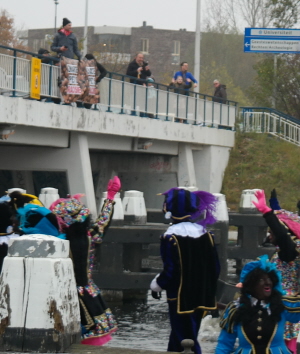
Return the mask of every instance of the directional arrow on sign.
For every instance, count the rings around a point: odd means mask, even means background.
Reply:
[[[246,42],[245,45],[245,47],[249,47],[250,45],[250,43]]]

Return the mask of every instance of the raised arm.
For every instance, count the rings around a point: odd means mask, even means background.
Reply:
[[[115,202],[114,200],[116,193],[121,189],[121,183],[119,178],[116,176],[111,180],[109,181],[107,189],[107,198],[105,200],[98,218],[95,221],[89,231],[94,239],[96,243],[101,243],[105,233],[113,215],[114,206]]]
[[[255,195],[258,201],[253,203],[256,207],[263,215],[271,231],[273,244],[279,246],[280,250],[278,253],[279,258],[283,261],[288,262],[293,261],[299,254],[296,249],[296,245],[291,237],[291,233],[287,227],[277,218],[272,209],[267,206],[264,191],[256,191]]]

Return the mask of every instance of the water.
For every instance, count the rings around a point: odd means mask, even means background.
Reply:
[[[137,349],[141,349],[157,351],[166,351],[170,332],[170,326],[168,316],[168,308],[164,292],[161,300],[156,300],[151,297],[151,293],[149,290],[147,304],[125,304],[121,307],[112,308],[118,322],[118,331],[113,335],[113,339],[106,345],[110,347],[115,347]],[[207,354],[214,353],[217,339],[220,331],[218,323],[219,319],[211,319],[211,316],[208,316],[203,319],[199,335],[199,339],[203,354]]]

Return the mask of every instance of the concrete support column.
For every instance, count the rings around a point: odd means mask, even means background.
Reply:
[[[178,185],[181,186],[187,187],[188,186],[197,186],[196,181],[195,167],[194,164],[193,152],[190,145],[181,143],[179,144],[178,155]]]
[[[68,167],[68,177],[70,193],[73,194],[83,192],[85,195],[86,202],[83,201],[90,209],[94,217],[96,218],[97,212],[93,182],[91,165],[88,144],[88,140],[86,134],[82,133],[71,133],[70,149],[64,149],[62,152],[62,156],[65,156],[65,162]]]
[[[6,153],[0,155],[0,166],[6,166],[6,169],[14,171],[32,171],[36,170],[41,171],[66,171],[70,194],[82,193],[86,195],[83,201],[89,208],[95,218],[97,213],[94,189],[92,175],[91,165],[87,137],[85,133],[72,132],[70,135],[70,146],[67,148],[43,148],[23,147],[21,151],[17,146],[6,146]],[[27,193],[33,193],[33,189],[26,188]],[[48,188],[53,186],[44,186]],[[16,185],[12,187],[18,187]],[[60,197],[66,197],[62,195]]]
[[[198,150],[193,151],[194,162],[195,168],[196,180],[199,190],[204,190],[213,193],[221,191],[222,183],[225,169],[228,163],[230,152],[230,148],[226,147],[216,146],[210,146],[206,145],[208,146],[203,146],[203,149],[198,151]]]

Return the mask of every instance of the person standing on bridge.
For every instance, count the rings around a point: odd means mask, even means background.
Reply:
[[[198,82],[192,74],[188,70],[189,66],[187,62],[183,62],[180,64],[181,70],[176,72],[171,82],[175,84],[177,79],[179,76],[182,77],[183,81],[184,84],[191,87],[191,82],[193,83],[193,87],[195,88],[198,86]],[[189,95],[189,87],[185,88],[185,94],[188,95]]]
[[[67,58],[74,59],[74,53],[77,57],[79,61],[81,58],[81,54],[78,48],[78,46],[77,39],[75,35],[71,30],[72,28],[72,24],[70,20],[66,18],[63,18],[63,21],[62,28],[58,30],[58,33],[56,33],[53,42],[51,46],[51,50],[61,56],[63,56]]]
[[[269,200],[271,208],[266,205],[266,200],[264,190],[256,191],[255,195],[258,201],[253,203],[256,207],[263,215],[269,227],[269,232],[268,241],[276,247],[276,251],[272,257],[270,262],[274,263],[281,274],[282,280],[282,286],[288,296],[299,296],[299,290],[300,258],[300,219],[298,215],[285,210],[280,207],[275,190],[272,191],[270,200]],[[296,323],[286,322],[284,336],[287,347],[295,354],[297,353],[297,337],[300,330],[300,322]]]
[[[216,299],[217,281],[219,274],[219,263],[213,236],[206,229],[206,224],[213,224],[216,220],[214,216],[215,207],[217,200],[212,194],[202,191],[191,192],[187,190],[178,188],[173,188],[162,194],[166,197],[162,208],[166,218],[171,218],[173,223],[161,237],[161,255],[163,263],[163,271],[153,279],[150,286],[153,297],[159,299],[161,290],[166,290],[169,309],[169,315],[171,326],[171,332],[167,351],[182,352],[181,340],[186,339],[192,339],[194,343],[193,351],[197,354],[201,354],[201,349],[197,338],[204,311],[216,310]]]
[[[214,80],[213,84],[215,89],[213,96],[213,101],[216,102],[226,104],[227,102],[227,98],[226,85],[220,84],[219,80]]]
[[[128,67],[127,68],[126,75],[130,76],[131,77],[130,82],[135,84],[142,85],[146,85],[146,79],[151,76],[151,73],[150,68],[148,62],[144,62],[144,54],[139,52],[140,53],[137,53],[133,61],[129,63]]]

